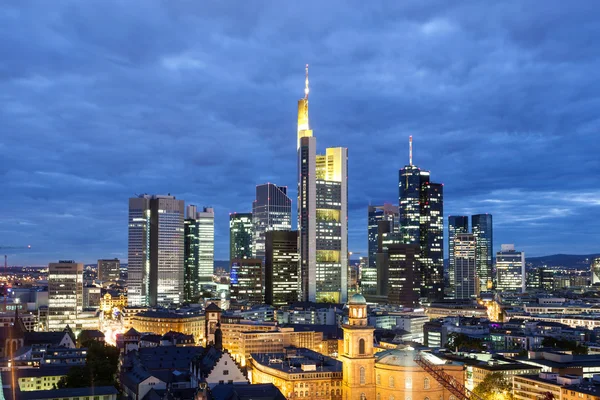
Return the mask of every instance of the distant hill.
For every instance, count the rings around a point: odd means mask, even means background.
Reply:
[[[589,267],[594,258],[600,257],[600,254],[579,255],[561,254],[556,254],[554,255],[535,257],[526,257],[527,266],[533,268],[543,266],[545,265],[549,267],[561,267],[569,269],[581,269]]]

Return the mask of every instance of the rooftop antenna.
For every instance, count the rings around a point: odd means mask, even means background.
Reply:
[[[309,86],[308,69],[309,65],[307,64],[306,63],[305,72],[306,77],[305,80],[305,91],[304,89],[305,94],[305,98],[307,101],[308,97],[309,91]]]
[[[410,135],[409,138],[409,165],[412,166],[413,164],[413,160],[412,162],[413,157],[412,142],[412,135]]]

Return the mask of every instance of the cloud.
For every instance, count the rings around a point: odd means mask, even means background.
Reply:
[[[127,198],[138,193],[171,193],[191,203],[216,207],[216,258],[228,257],[228,212],[250,210],[256,184],[269,181],[288,186],[293,197],[296,183],[296,101],[303,93],[304,64],[310,63],[310,116],[320,151],[329,145],[349,148],[350,250],[366,252],[366,208],[369,203],[397,202],[398,169],[408,162],[408,135],[414,135],[415,164],[432,172],[432,180],[445,183],[445,214],[490,212],[494,215],[496,243],[513,242],[531,254],[558,252],[597,252],[598,193],[600,106],[595,39],[600,33],[595,18],[599,5],[587,1],[574,8],[557,1],[546,2],[542,8],[513,1],[491,4],[407,1],[396,4],[372,2],[239,3],[235,8],[220,2],[182,3],[139,0],[126,2],[108,1],[3,4],[0,8],[2,62],[0,66],[0,178],[2,189],[0,243],[32,243],[36,250],[16,257],[14,262],[46,263],[64,257],[90,262],[117,253],[125,256],[127,248]]]

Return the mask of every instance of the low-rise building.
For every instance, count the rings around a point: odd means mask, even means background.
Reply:
[[[343,375],[341,362],[313,351],[307,349],[288,347],[282,352],[276,352],[268,354],[262,354],[252,353],[249,363],[252,384],[273,383],[287,399],[303,398],[320,399],[342,399],[342,383]]]

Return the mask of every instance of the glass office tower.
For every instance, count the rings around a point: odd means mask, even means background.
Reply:
[[[448,262],[448,278],[450,289],[449,287],[448,293],[449,297],[454,298],[455,265],[454,256],[454,241],[456,234],[465,233],[469,233],[468,216],[449,216],[448,221],[448,255],[449,253]]]
[[[230,260],[239,259],[252,258],[253,250],[252,252],[253,232],[254,227],[253,222],[253,217],[252,213],[230,213]]]
[[[271,183],[256,186],[256,199],[253,203],[252,211],[253,233],[253,242],[252,246],[253,258],[265,259],[265,236],[266,232],[274,230],[281,231],[287,231],[291,230],[291,200],[287,195],[287,187],[283,186],[278,186]]]
[[[456,299],[468,299],[475,298],[479,293],[479,289],[476,280],[476,239],[474,235],[469,233],[456,234],[454,241],[455,245],[455,280],[454,282]]]
[[[496,253],[496,291],[509,291],[526,292],[525,253],[516,251],[513,244],[503,244],[501,247],[501,251]]]
[[[493,289],[493,276],[492,272],[493,264],[493,239],[492,216],[491,214],[479,214],[477,215],[472,215],[471,219],[472,233],[474,234],[477,244],[477,275],[480,291],[485,291]]]

